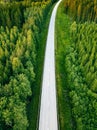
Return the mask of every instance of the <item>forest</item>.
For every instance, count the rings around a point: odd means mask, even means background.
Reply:
[[[67,12],[70,16],[71,17],[78,22],[92,21],[97,22],[97,1],[95,0],[90,1],[92,0],[83,0],[85,1],[81,0],[72,0],[74,1],[70,0],[65,0],[65,7],[64,5],[65,9],[64,7],[66,14]]]
[[[60,5],[57,15],[56,20],[56,73],[57,85],[58,103],[60,130],[97,130],[97,1],[95,0],[72,0],[64,0]]]
[[[35,69],[37,65],[37,51],[41,51],[39,47],[41,45],[40,40],[40,36],[39,34],[43,32],[42,25],[52,5],[52,2],[48,0],[48,1],[39,2],[39,1],[34,2],[30,0],[26,1],[27,0],[0,0],[0,130],[25,130],[27,129],[29,125],[29,121],[27,115],[27,106],[29,105],[33,91],[33,87],[36,81],[36,77],[37,73],[36,73]]]
[[[65,40],[65,32],[64,34],[64,42],[67,42],[62,45],[60,46],[64,47],[61,54],[63,54],[63,58],[59,60],[64,64],[64,68],[60,63],[60,65],[64,70],[64,83],[63,90],[66,85],[66,90],[68,94],[70,100],[69,101],[71,109],[73,129],[78,130],[97,130],[97,1],[95,0],[72,0],[64,0],[64,17],[69,17],[68,40],[68,41]],[[67,30],[62,31],[64,32]],[[65,123],[65,118],[64,121]]]
[[[57,29],[56,33],[57,33],[56,40],[57,44],[56,47],[56,67],[57,65],[56,73],[57,79],[58,109],[59,115],[60,130],[97,130],[97,1],[95,0],[64,0],[62,3],[58,12],[58,22],[56,27]],[[55,0],[54,1],[46,0],[48,1],[18,0],[0,0],[0,130],[27,130],[29,126],[32,122],[28,118],[30,112],[27,112],[28,107],[32,99],[35,95],[35,89],[41,89],[36,87],[37,79],[41,78],[38,76],[42,65],[38,64],[39,62],[39,52],[43,51],[41,46],[43,46],[41,38],[42,33],[45,32],[43,25],[46,24],[46,20],[49,13]],[[36,68],[40,70],[37,74]],[[31,117],[33,120],[37,117]],[[32,107],[34,104],[32,101]],[[38,110],[36,115],[38,115]]]
[[[96,115],[97,111],[97,64],[97,52],[96,50],[97,46],[96,42],[97,28],[97,24],[93,22],[94,23],[90,23],[86,22],[83,24],[76,24],[76,22],[74,22],[71,26],[71,38],[72,42],[68,45],[66,53],[65,64],[65,69],[68,74],[69,72],[69,75],[67,77],[67,81],[68,85],[69,95],[71,99],[72,108],[72,112],[76,123],[76,129],[79,130],[96,130],[97,128],[97,119],[95,115]]]

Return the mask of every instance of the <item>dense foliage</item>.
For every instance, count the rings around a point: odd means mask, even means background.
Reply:
[[[7,4],[0,6],[0,26],[1,24],[0,28],[0,130],[10,129],[17,130],[26,130],[29,124],[27,117],[26,111],[26,107],[29,102],[29,98],[33,92],[31,90],[32,86],[33,88],[33,83],[35,80],[35,69],[34,69],[37,63],[36,64],[37,51],[39,43],[39,34],[42,30],[41,26],[43,22],[43,20],[50,7],[50,1],[46,1],[48,2],[40,2],[30,3],[30,6],[27,2],[27,5],[23,3]]]
[[[0,12],[3,12],[1,13],[0,14],[0,25],[5,27],[6,26],[10,28],[13,26],[16,26],[20,28],[20,26],[21,28],[24,22],[24,13],[23,13],[26,7],[26,4],[24,7],[23,3],[18,3],[14,4],[14,3],[9,4],[8,2],[8,4],[0,3]]]
[[[1,27],[0,32],[0,44],[1,42],[0,51],[0,111],[0,120],[1,122],[4,121],[6,125],[13,127],[15,129],[20,128],[20,126],[24,127],[25,130],[26,128],[27,123],[26,110],[26,101],[27,97],[31,95],[31,86],[35,77],[35,75],[33,69],[33,64],[35,60],[35,47],[32,40],[32,34],[31,30],[28,30],[26,36],[24,36],[22,32],[20,33],[16,26],[11,29],[9,31],[7,27],[5,31],[3,27]],[[20,121],[21,119],[21,123]]]
[[[97,52],[96,50],[97,46],[96,42],[97,38],[96,39],[97,33],[97,24],[93,23],[76,24],[76,22],[74,22],[71,26],[71,41],[70,45],[67,46],[65,61],[65,68],[67,75],[67,83],[68,85],[69,95],[71,99],[72,107],[72,111],[75,121],[75,125],[77,130],[96,130],[97,128],[97,115],[96,117],[97,111]]]
[[[65,0],[65,12],[66,12],[72,17],[76,20],[81,22],[86,21],[93,21],[97,22],[97,0],[72,0],[74,1],[70,0]]]
[[[70,106],[72,110],[72,115],[71,119],[73,122],[73,129],[78,130],[97,130],[97,22],[97,2],[96,0],[90,1],[92,0],[64,0],[65,5],[64,12],[64,23],[68,25],[66,29],[63,23],[62,19],[61,19],[64,31],[62,29],[61,31],[61,35],[64,35],[64,39],[62,36],[62,39],[57,43],[59,47],[58,55],[60,61],[59,64],[61,69],[64,69],[61,71],[59,76],[63,79],[64,77],[64,82],[62,79],[58,82],[62,81],[62,83],[61,83],[64,95],[63,103],[62,105],[66,104],[66,95],[68,95],[70,99],[70,103],[67,101]],[[66,121],[65,116],[60,118],[62,118],[61,124]],[[66,22],[66,17],[70,17],[67,23]],[[60,113],[65,114],[62,112],[66,111],[64,106],[64,110]],[[70,27],[69,29],[68,27],[69,25]],[[63,53],[59,53],[60,51]],[[59,54],[62,54],[62,56],[60,55]],[[64,45],[63,43],[64,40]]]

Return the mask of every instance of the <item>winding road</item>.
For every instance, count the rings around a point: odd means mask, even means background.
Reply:
[[[54,8],[50,21],[49,27],[47,40],[46,47],[45,56],[44,67],[43,78],[42,87],[41,100],[40,111],[39,126],[39,130],[58,130],[58,124],[57,113],[57,109],[56,92],[56,88],[55,71],[55,58],[54,49],[55,51],[54,44],[54,40],[55,24],[55,20],[57,9],[61,1],[61,0],[56,4],[56,6]]]

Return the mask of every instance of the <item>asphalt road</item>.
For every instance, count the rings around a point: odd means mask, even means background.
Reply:
[[[56,93],[56,88],[55,71],[55,54],[54,49],[55,51],[54,44],[54,40],[55,24],[55,19],[58,6],[61,1],[59,1],[54,8],[50,21],[48,33],[46,47],[45,55],[44,68],[43,76],[42,89],[41,99],[40,112],[39,126],[39,130],[58,130],[58,125],[57,114],[57,110]]]

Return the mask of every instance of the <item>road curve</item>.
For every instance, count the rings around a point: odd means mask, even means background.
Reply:
[[[42,89],[41,100],[40,111],[39,126],[39,130],[58,130],[57,110],[56,95],[56,90],[55,73],[55,63],[54,46],[54,41],[55,19],[58,6],[59,5],[61,1],[59,1],[54,8],[50,21],[49,27],[47,40],[46,47],[45,55],[44,68],[43,76]]]

